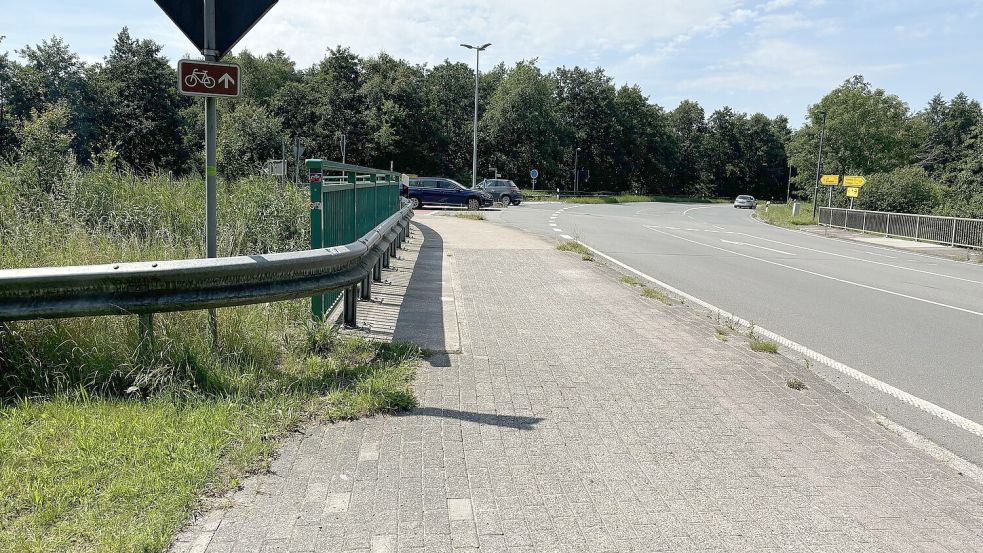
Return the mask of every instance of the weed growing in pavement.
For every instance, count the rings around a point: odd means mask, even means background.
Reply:
[[[461,219],[480,221],[485,221],[486,219],[484,215],[477,213],[458,213],[454,216]]]
[[[748,334],[749,344],[752,351],[774,354],[778,354],[778,345],[770,341],[759,338],[755,333],[756,326],[752,321]]]
[[[641,294],[645,298],[658,300],[666,305],[673,305],[672,300],[664,293],[658,290],[651,288],[643,286]]]
[[[732,334],[732,330],[728,327],[724,326],[717,326],[715,329],[718,336],[728,337]]]
[[[580,254],[583,261],[594,261],[593,253],[584,245],[574,241],[567,241],[557,246],[558,251],[572,252]]]
[[[634,287],[638,287],[643,286],[642,282],[630,276],[623,276],[620,281],[624,284],[630,286]]]
[[[795,378],[789,378],[785,381],[788,388],[798,391],[800,391],[808,389],[807,385],[803,382]]]

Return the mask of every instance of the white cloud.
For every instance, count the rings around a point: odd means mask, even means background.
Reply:
[[[438,63],[446,58],[468,60],[472,57],[458,45],[462,42],[492,42],[493,46],[485,56],[490,62],[540,58],[546,66],[575,59],[584,64],[596,63],[609,54],[621,56],[637,53],[653,41],[666,41],[715,20],[726,20],[729,14],[739,13],[737,0],[611,0],[604,2],[581,0],[502,0],[495,2],[473,0],[450,2],[443,0],[366,0],[359,2],[331,2],[320,0],[281,0],[240,45],[261,53],[281,48],[287,51],[303,68],[320,59],[328,47],[347,45],[361,55],[371,55],[383,50],[413,62]]]

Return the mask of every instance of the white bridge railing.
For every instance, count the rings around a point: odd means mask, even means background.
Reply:
[[[819,225],[859,231],[863,233],[879,234],[890,237],[905,238],[917,241],[979,249],[983,249],[983,220],[882,212],[821,207],[819,214]]]

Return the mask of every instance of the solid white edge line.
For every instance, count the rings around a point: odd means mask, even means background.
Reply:
[[[803,356],[839,372],[891,397],[925,412],[976,436],[983,438],[983,425],[947,410],[935,404],[917,397],[810,349],[778,334],[753,324],[755,333],[771,340]],[[730,319],[745,328],[752,328],[752,323],[654,278],[591,247],[581,241],[576,241],[597,255],[617,265],[682,298],[706,309],[717,315]]]

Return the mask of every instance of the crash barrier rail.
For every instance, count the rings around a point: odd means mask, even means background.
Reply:
[[[223,258],[124,263],[119,264],[0,270],[0,322],[6,321],[116,315],[140,315],[141,334],[152,334],[152,314],[157,313],[211,309],[312,297],[316,300],[324,294],[345,292],[345,324],[355,325],[356,296],[371,300],[371,284],[382,280],[382,273],[409,235],[409,222],[414,213],[408,203],[399,201],[398,188],[394,202],[383,190],[374,200],[366,200],[363,209],[372,211],[372,215],[351,211],[352,220],[359,224],[349,227],[362,232],[361,236],[326,247],[318,246],[306,251]],[[363,172],[363,167],[343,166],[347,173]],[[312,205],[312,219],[323,220]],[[315,309],[315,318],[323,318],[326,312]],[[385,218],[382,205],[391,210]]]
[[[819,224],[824,226],[854,230],[864,233],[879,234],[889,237],[912,239],[916,241],[934,243],[944,245],[983,249],[983,220],[883,212],[821,207],[819,213]]]

